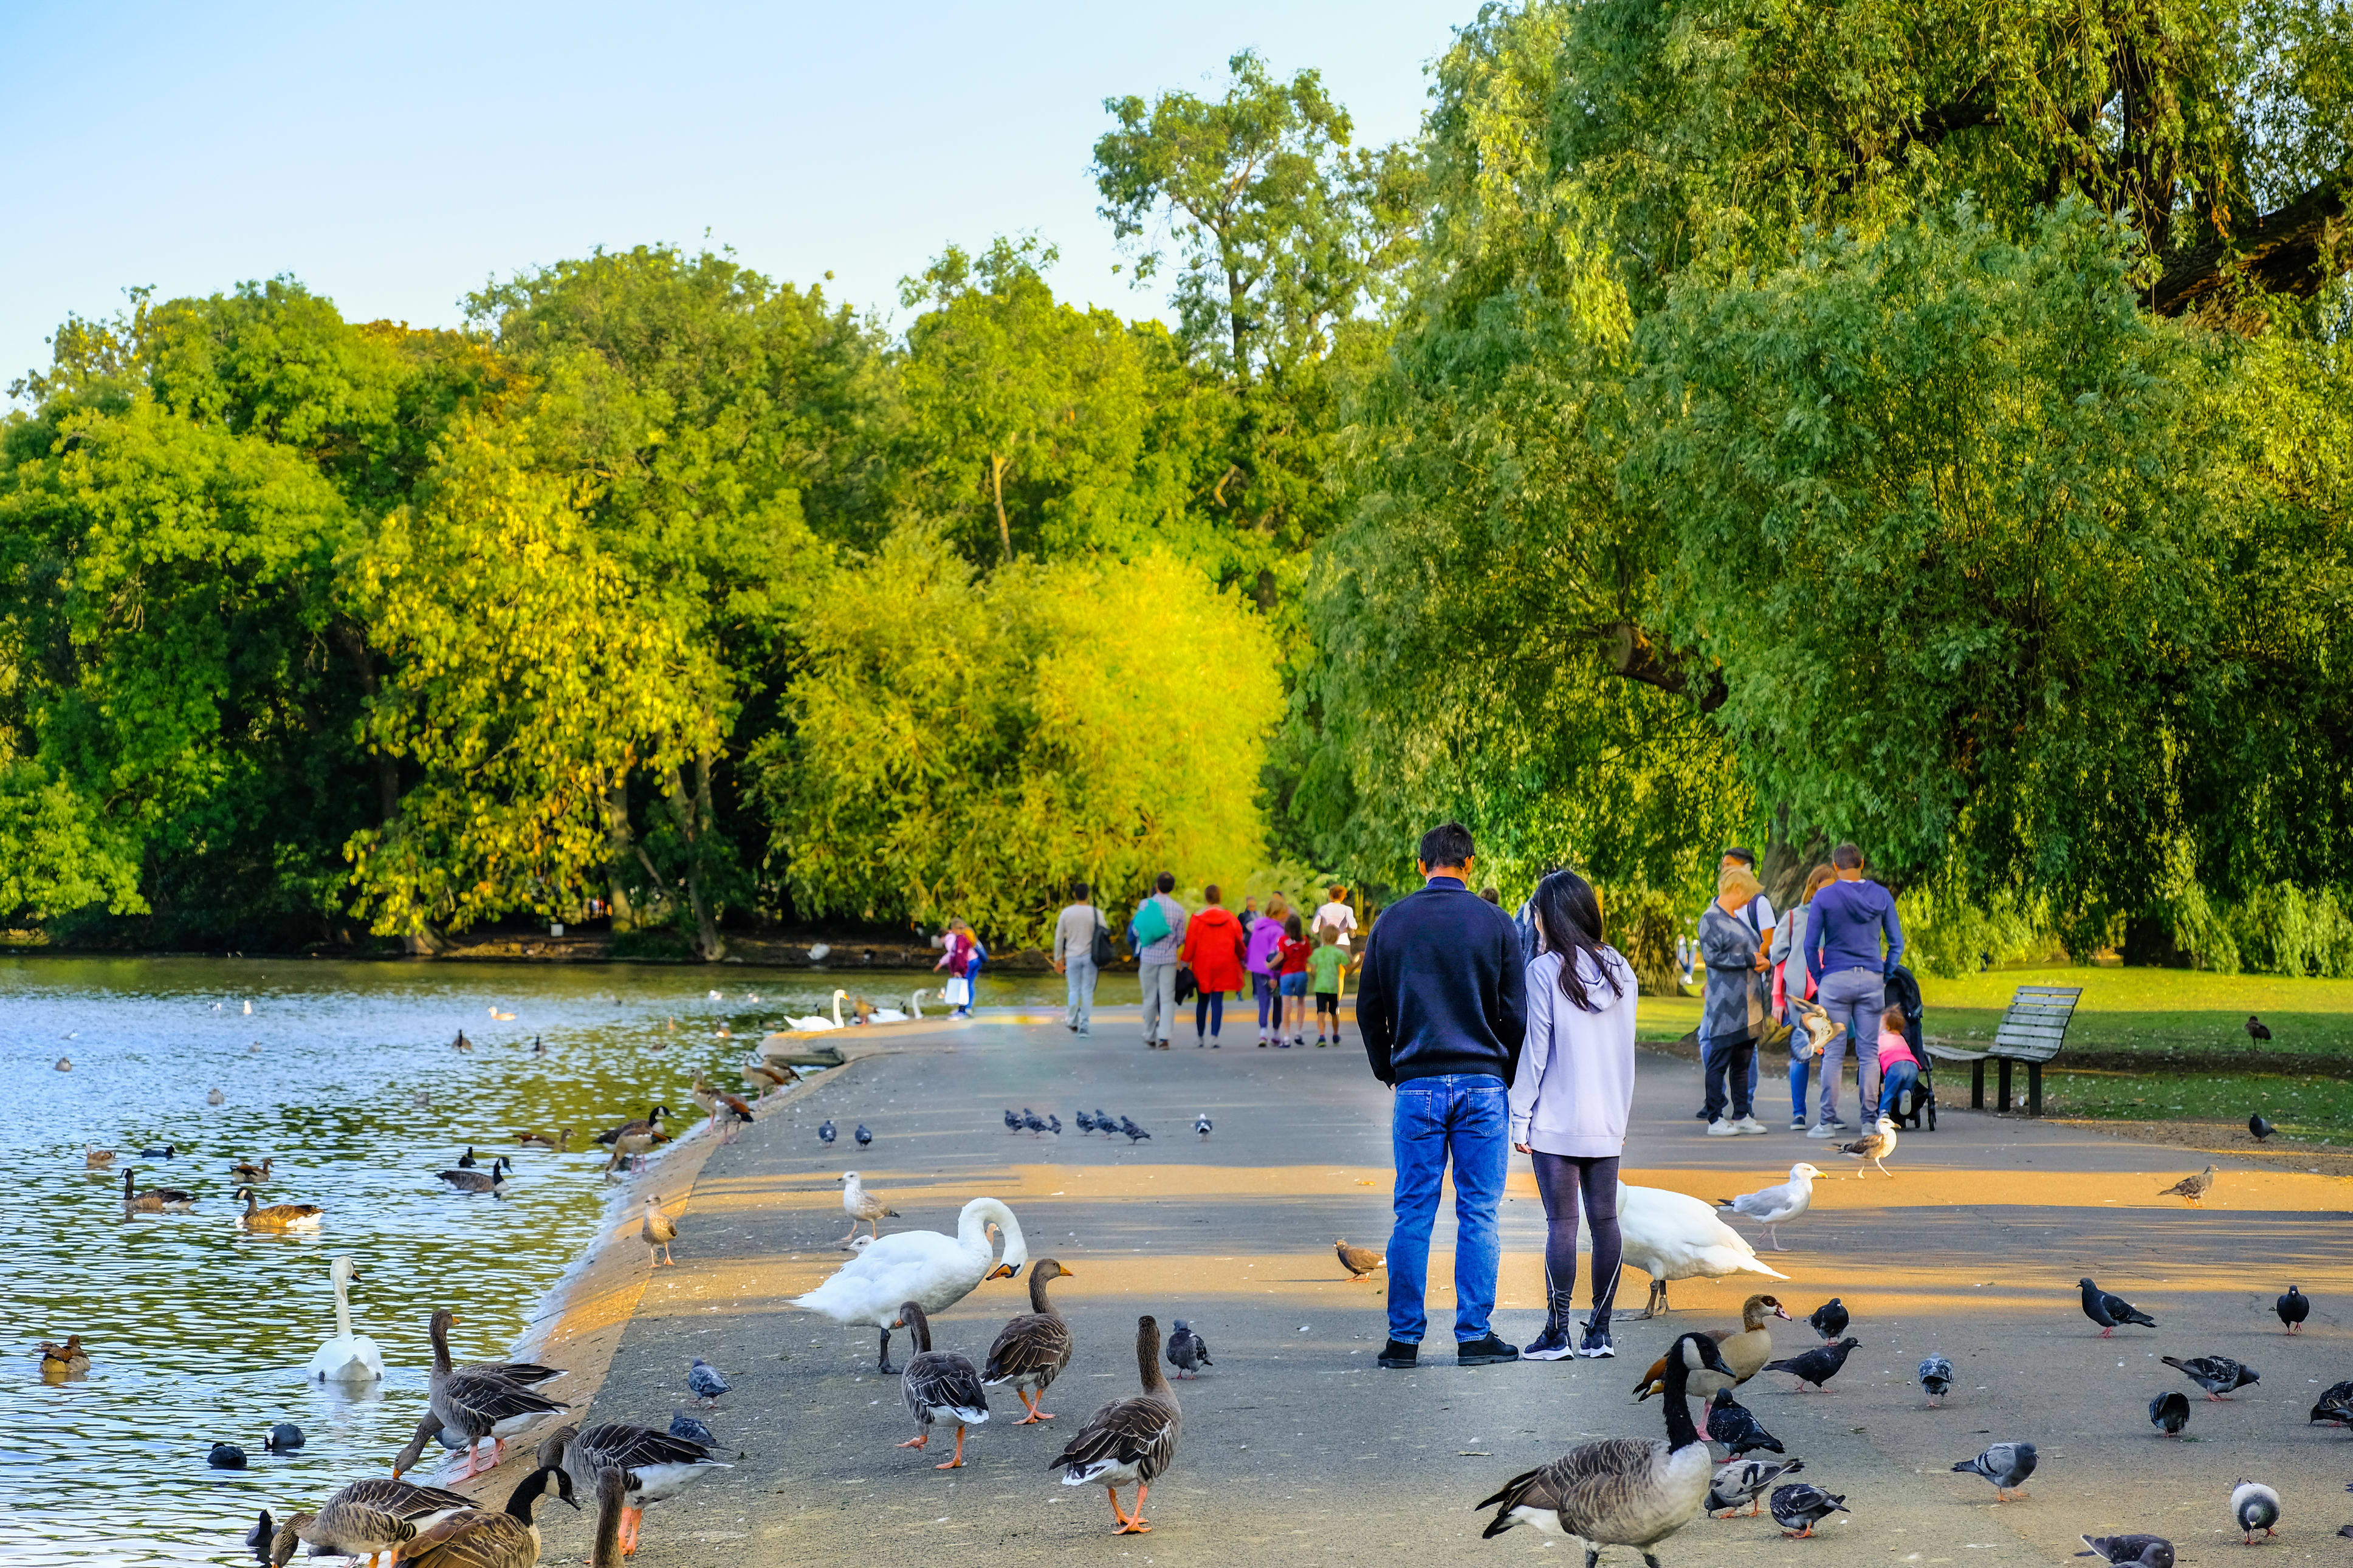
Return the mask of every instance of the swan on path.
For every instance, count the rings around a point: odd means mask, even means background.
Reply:
[[[358,1277],[348,1256],[336,1256],[330,1269],[334,1294],[336,1333],[322,1343],[308,1363],[306,1376],[312,1381],[359,1383],[382,1380],[385,1372],[380,1349],[371,1337],[353,1333],[347,1292],[349,1283]]]
[[[1639,1321],[1669,1311],[1665,1288],[1670,1281],[1692,1278],[1719,1279],[1745,1271],[1779,1280],[1788,1278],[1760,1262],[1749,1242],[1718,1217],[1715,1209],[1702,1199],[1654,1188],[1619,1184],[1619,1212],[1623,1245],[1623,1261],[1651,1275],[1650,1298]]]
[[[1000,1200],[987,1196],[975,1198],[963,1206],[955,1236],[921,1230],[901,1232],[871,1243],[819,1286],[797,1299],[794,1304],[843,1324],[873,1323],[880,1332],[879,1373],[895,1372],[889,1360],[890,1331],[902,1303],[913,1300],[927,1312],[938,1313],[964,1298],[986,1279],[1016,1278],[1028,1261],[1026,1244],[1018,1218]],[[1004,1231],[1003,1260],[995,1259],[987,1226],[993,1223]]]

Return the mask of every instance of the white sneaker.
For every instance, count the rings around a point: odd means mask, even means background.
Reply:
[[[1827,1140],[1838,1136],[1838,1130],[1827,1122],[1818,1122],[1806,1135],[1811,1140]]]
[[[1751,1116],[1734,1124],[1736,1131],[1742,1134],[1766,1134],[1769,1129]]]
[[[1711,1123],[1705,1130],[1706,1135],[1713,1136],[1738,1136],[1739,1129],[1736,1124],[1720,1118]]]

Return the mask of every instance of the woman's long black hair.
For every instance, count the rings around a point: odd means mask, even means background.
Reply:
[[[1613,1001],[1621,994],[1614,970],[1605,955],[1615,955],[1603,941],[1603,924],[1599,900],[1591,886],[1573,871],[1565,869],[1553,872],[1539,883],[1533,897],[1534,912],[1546,950],[1562,955],[1559,984],[1564,995],[1577,1008],[1592,1014],[1602,1010],[1583,981],[1579,958],[1589,954]]]

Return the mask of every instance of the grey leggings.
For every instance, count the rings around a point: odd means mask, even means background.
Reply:
[[[1622,1261],[1622,1243],[1617,1210],[1620,1157],[1559,1156],[1535,1150],[1531,1156],[1548,1226],[1546,1261],[1548,1324],[1567,1333],[1569,1330],[1577,1268],[1577,1204],[1580,1186],[1586,1222],[1592,1234],[1592,1327],[1607,1331]]]

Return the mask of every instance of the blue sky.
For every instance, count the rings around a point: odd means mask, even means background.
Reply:
[[[859,306],[895,307],[895,284],[952,240],[975,247],[996,234],[1038,231],[1062,248],[1055,286],[1067,296],[1145,315],[1161,305],[1110,270],[1117,259],[1086,171],[1105,95],[1217,86],[1231,52],[1255,47],[1280,74],[1312,65],[1356,120],[1359,143],[1412,134],[1427,101],[1427,67],[1475,13],[1475,0],[1186,5],[606,5],[594,4],[144,5],[0,0],[0,78],[10,103],[11,198],[0,226],[0,384],[49,358],[44,341],[68,312],[111,314],[131,284],[186,295],[283,272],[335,299],[348,318],[453,324],[461,293],[533,264],[643,242],[730,245],[749,266],[794,282],[836,274],[828,292]]]

